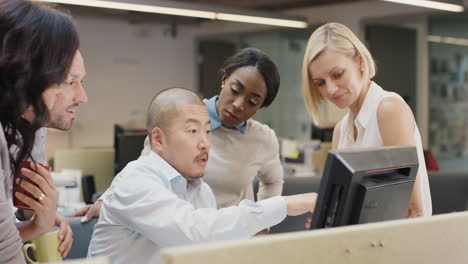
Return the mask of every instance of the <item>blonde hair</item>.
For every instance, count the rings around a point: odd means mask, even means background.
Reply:
[[[308,67],[312,61],[320,55],[324,50],[331,49],[341,52],[348,56],[360,58],[363,72],[362,79],[372,79],[375,75],[376,69],[374,61],[369,51],[351,30],[344,25],[339,23],[328,23],[323,25],[313,32],[309,39],[303,61],[302,76],[302,93],[307,110],[312,117],[316,125],[320,125],[319,114],[319,105],[323,99],[318,90],[311,80]]]

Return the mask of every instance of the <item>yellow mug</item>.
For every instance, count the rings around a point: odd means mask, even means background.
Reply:
[[[55,230],[57,231],[50,232],[30,241],[32,243],[23,245],[23,251],[27,261],[31,264],[35,264],[39,262],[61,261],[62,259],[61,255],[58,249],[61,242],[58,237],[59,230]],[[33,261],[29,256],[27,251],[30,247],[32,251],[32,254],[37,262]]]

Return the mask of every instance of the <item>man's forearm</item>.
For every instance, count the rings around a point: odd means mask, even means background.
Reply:
[[[16,223],[16,226],[19,232],[21,239],[23,243],[30,240],[42,235],[40,229],[35,226],[30,220],[26,221]]]

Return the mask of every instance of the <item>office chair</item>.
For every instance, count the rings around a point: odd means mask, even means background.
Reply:
[[[94,226],[97,222],[99,218],[94,218],[90,221],[86,223],[81,223],[80,221],[82,217],[71,217],[67,219],[73,232],[73,243],[71,249],[69,253],[65,259],[69,259],[86,258],[90,241],[94,230]]]

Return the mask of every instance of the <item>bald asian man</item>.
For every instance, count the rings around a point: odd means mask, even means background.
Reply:
[[[88,253],[89,256],[108,256],[112,263],[159,263],[161,248],[213,241],[247,238],[264,229],[279,223],[288,215],[300,215],[314,210],[317,195],[313,193],[283,197],[279,196],[255,203],[248,200],[242,201],[239,205],[217,210],[214,196],[209,186],[201,180],[209,157],[210,139],[210,122],[205,105],[198,95],[192,91],[181,88],[171,88],[157,94],[148,108],[147,125],[152,150],[150,154],[128,164],[114,179],[102,202],[101,216],[95,228]]]

